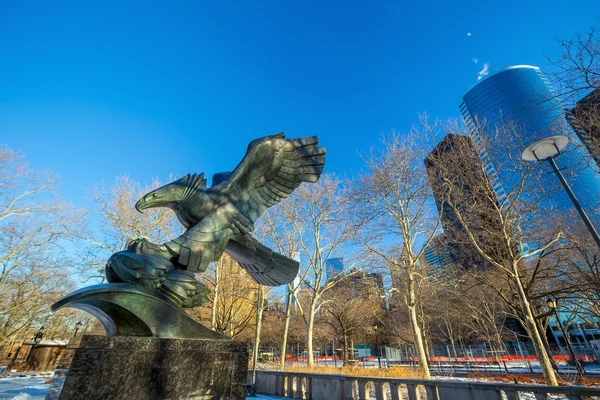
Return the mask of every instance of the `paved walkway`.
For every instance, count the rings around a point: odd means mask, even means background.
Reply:
[[[47,376],[35,376],[31,377],[21,377],[0,379],[0,400],[44,400],[48,389],[49,385],[44,383],[50,378]]]
[[[0,379],[0,400],[45,400],[50,385],[45,383],[49,378],[49,376],[33,376],[29,377],[13,377],[2,379]],[[258,394],[257,393],[256,397],[248,398],[248,400],[278,400],[283,399],[280,397]]]

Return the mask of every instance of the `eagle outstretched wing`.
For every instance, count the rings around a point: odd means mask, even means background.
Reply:
[[[215,197],[222,197],[225,203],[234,205],[236,212],[228,214],[233,217],[231,227],[233,234],[225,249],[258,283],[275,286],[291,282],[298,273],[299,265],[298,261],[274,252],[251,237],[248,232],[254,230],[253,225],[268,208],[275,205],[286,198],[303,182],[317,182],[323,171],[325,160],[325,148],[318,146],[317,136],[293,139],[286,139],[283,133],[254,140],[250,143],[244,158],[227,179],[209,189]]]
[[[323,171],[325,160],[325,147],[318,147],[318,140],[317,136],[293,139],[286,139],[283,133],[254,140],[250,143],[245,157],[226,180],[208,190],[219,192],[239,208],[252,225],[268,209],[286,198],[303,182],[316,182]]]
[[[276,286],[289,283],[298,275],[299,267],[299,263],[295,260],[280,254],[272,250],[255,239],[250,235],[236,236],[228,242],[225,252],[235,259],[239,264],[257,283],[272,286]]]

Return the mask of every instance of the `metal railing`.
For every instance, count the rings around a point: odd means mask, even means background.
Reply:
[[[255,388],[257,393],[296,399],[317,400],[444,400],[462,399],[475,400],[520,400],[520,394],[530,394],[528,400],[533,395],[536,400],[550,399],[550,395],[558,396],[568,400],[583,400],[600,399],[600,388],[593,388],[577,386],[562,386],[556,387],[541,385],[519,385],[515,384],[433,380],[382,378],[329,374],[305,373],[257,370]]]

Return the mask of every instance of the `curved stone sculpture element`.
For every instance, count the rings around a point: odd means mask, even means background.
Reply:
[[[109,336],[120,335],[180,339],[232,340],[228,336],[218,333],[207,328],[192,319],[176,304],[162,293],[142,286],[124,283],[115,283],[90,286],[76,291],[52,305],[52,311],[67,307],[81,309],[95,316],[102,324]]]

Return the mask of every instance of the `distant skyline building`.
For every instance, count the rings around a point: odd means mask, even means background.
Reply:
[[[347,286],[352,287],[357,297],[361,297],[366,299],[371,298],[380,298],[380,294],[384,293],[383,273],[376,272],[366,273],[366,272],[353,269],[348,272],[348,276],[337,285]]]
[[[489,248],[497,243],[494,237],[501,234],[501,226],[494,213],[496,198],[482,162],[471,138],[461,135],[447,134],[424,160],[429,181],[445,233],[434,238],[425,250],[426,260],[431,267],[439,272],[441,267],[453,263],[468,269],[472,268],[483,269],[487,264],[469,238],[454,209],[449,202],[453,203],[467,222],[472,233],[476,235],[478,244],[490,251],[501,251],[501,249]],[[453,190],[448,190],[449,181],[453,183]]]
[[[575,107],[566,114],[567,120],[595,162],[598,167],[600,167],[600,89],[595,89],[576,103]]]
[[[327,280],[333,279],[338,275],[343,272],[344,268],[344,261],[343,257],[337,257],[335,258],[329,258],[325,261],[326,279]]]
[[[459,109],[474,139],[491,139],[495,128],[509,121],[514,124],[515,130],[519,133],[506,138],[506,144],[511,150],[511,156],[517,159],[526,147],[543,138],[556,135],[568,135],[575,144],[570,143],[565,150],[556,160],[559,167],[565,169],[566,178],[584,208],[597,226],[600,218],[593,210],[597,207],[600,196],[600,175],[586,163],[590,156],[583,146],[577,146],[579,140],[566,122],[564,107],[545,76],[538,67],[525,65],[507,67],[482,79],[463,96]],[[504,188],[510,186],[512,177],[503,167],[510,161],[503,158],[501,152],[490,151],[480,156],[500,201],[506,196]],[[556,190],[541,204],[546,211],[570,212],[575,209],[565,190]],[[539,163],[539,167],[548,172],[541,175],[541,183],[544,189],[548,191],[559,186],[558,180],[547,163]]]
[[[371,273],[366,273],[366,278],[372,285],[374,287],[379,291],[382,292],[384,291],[384,287],[383,274],[379,272],[373,272]]]

